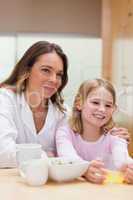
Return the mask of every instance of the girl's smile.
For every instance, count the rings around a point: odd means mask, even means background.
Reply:
[[[113,98],[110,92],[104,88],[102,87],[100,87],[90,92],[88,96],[86,101],[84,103],[81,110],[82,112],[83,125],[85,123],[94,125],[95,127],[99,127],[99,128],[106,124],[110,119],[112,116],[114,110],[113,99]]]

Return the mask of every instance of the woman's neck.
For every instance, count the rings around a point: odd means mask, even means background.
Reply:
[[[100,138],[101,134],[101,129],[97,127],[92,126],[94,125],[87,124],[85,125],[84,123],[83,128],[83,132],[82,136],[84,140],[89,141],[96,141]]]
[[[25,95],[25,98],[29,106],[33,112],[36,111],[38,111],[47,110],[48,104],[48,99],[41,98],[41,96],[37,95],[35,94],[37,93],[31,93],[28,91],[26,91],[24,95]]]
[[[46,118],[48,111],[48,100],[46,99],[41,100],[40,97],[38,100],[37,96],[31,95],[32,96],[28,95],[31,93],[25,92],[25,98],[32,112],[35,125],[36,131],[38,134],[43,127],[45,123]]]

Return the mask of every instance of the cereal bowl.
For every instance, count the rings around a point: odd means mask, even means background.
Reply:
[[[70,181],[79,177],[83,175],[86,171],[88,167],[89,163],[88,161],[80,160],[74,160],[66,158],[61,157],[58,157],[54,158],[50,158],[49,161],[49,178],[55,181],[61,182],[62,181]]]

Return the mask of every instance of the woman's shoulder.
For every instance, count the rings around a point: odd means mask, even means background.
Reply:
[[[9,87],[1,87],[0,90],[0,95],[7,96],[15,96],[16,95],[15,88],[11,86]]]
[[[6,87],[1,87],[0,90],[0,99],[1,101],[5,101],[5,103],[11,101],[16,101],[16,99],[17,95],[15,91],[12,91],[14,90]]]

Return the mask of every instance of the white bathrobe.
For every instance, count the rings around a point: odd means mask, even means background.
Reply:
[[[16,165],[16,144],[21,143],[39,143],[41,144],[44,151],[51,152],[56,152],[55,139],[55,134],[56,130],[59,125],[59,123],[63,121],[65,122],[67,117],[67,113],[63,113],[59,111],[57,107],[53,105],[51,101],[49,101],[49,104],[47,117],[45,123],[43,127],[37,135],[32,113],[28,105],[25,100],[24,95],[25,94],[20,95],[13,92],[7,89],[1,87],[0,92],[0,168],[7,167],[15,167]]]

